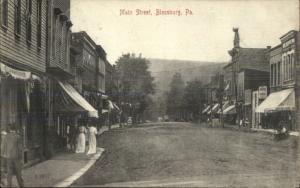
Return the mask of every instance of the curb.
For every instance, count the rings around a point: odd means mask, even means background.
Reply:
[[[89,161],[85,166],[75,173],[61,182],[53,186],[54,187],[67,187],[69,186],[75,181],[82,176],[82,175],[88,171],[90,167],[94,165],[97,160],[101,157],[105,150],[104,148],[98,148],[96,149],[101,150],[95,154]]]
[[[85,173],[95,164],[97,160],[99,160],[102,155],[105,151],[105,149],[103,148],[97,148],[97,152],[89,161],[85,166],[78,171],[76,172],[72,175],[59,183],[56,184],[52,187],[68,187],[73,183]],[[103,134],[103,133],[108,131],[110,130],[105,130],[98,135],[96,136],[99,136]],[[98,152],[98,150],[99,150],[101,151]],[[113,127],[112,129],[114,129]]]

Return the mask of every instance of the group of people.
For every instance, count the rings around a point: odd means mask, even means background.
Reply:
[[[95,154],[96,152],[96,147],[97,143],[96,136],[98,133],[97,128],[93,126],[85,127],[87,126],[80,126],[77,128],[74,126],[70,126],[69,129],[68,140],[68,144],[71,150],[76,153],[80,153]],[[86,153],[86,146],[88,142],[88,149]]]
[[[17,180],[20,187],[24,187],[24,182],[22,177],[23,159],[23,143],[22,136],[16,131],[18,130],[15,124],[10,124],[7,128],[7,130],[1,130],[1,161],[0,159],[1,166],[1,185],[0,187],[5,186],[12,187],[12,180],[14,174]],[[97,128],[93,126],[86,127],[84,126],[80,126],[77,128],[74,126],[70,126],[69,129],[68,140],[68,144],[73,152],[77,153],[96,154],[96,142]],[[88,143],[88,147],[86,151],[87,142]]]

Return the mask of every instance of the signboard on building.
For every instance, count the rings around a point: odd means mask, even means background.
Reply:
[[[263,99],[267,98],[267,94],[268,94],[267,90],[267,86],[260,86],[258,90],[258,97],[259,99]]]

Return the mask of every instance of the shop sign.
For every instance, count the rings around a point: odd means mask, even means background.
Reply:
[[[258,97],[259,99],[263,99],[267,98],[267,86],[260,86],[258,90]]]
[[[18,79],[27,80],[31,78],[31,73],[27,71],[22,71],[11,68],[1,63],[0,65],[0,69],[2,73],[11,75],[14,79]]]

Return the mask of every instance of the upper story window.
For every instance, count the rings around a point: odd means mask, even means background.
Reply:
[[[1,26],[4,26],[2,27],[7,28],[8,24],[8,0],[1,0],[0,8],[1,14],[1,21],[0,19],[1,23]]]
[[[279,85],[281,84],[281,62],[278,62],[277,66],[278,64],[277,76],[278,74],[277,85]]]
[[[42,26],[41,28],[42,20],[42,0],[37,0],[37,44],[38,48],[41,48],[41,38]]]
[[[14,0],[14,31],[16,35],[16,36],[20,37],[21,31],[21,0]]]
[[[274,70],[274,64],[271,64],[271,72],[270,76],[271,86],[272,86],[276,85],[274,83],[274,75],[275,77]]]
[[[64,24],[64,22],[61,22],[61,31],[60,32],[61,36],[60,40],[61,38],[60,45],[60,59],[63,63],[63,56],[65,48],[64,47],[65,43],[64,45],[65,41],[64,42],[65,37],[65,32],[64,27],[65,29]]]
[[[32,16],[32,0],[26,0],[26,40],[29,42],[31,42],[32,36],[32,24],[31,20]]]
[[[292,77],[292,70],[291,67],[292,69],[291,62],[291,56],[289,53],[288,58],[288,79],[290,80]]]
[[[274,76],[275,74],[274,79],[274,84],[277,85],[279,85],[276,83],[278,83],[277,79],[278,81],[278,73],[277,64],[274,64]]]
[[[283,79],[284,81],[287,80],[287,63],[286,59],[287,59],[285,55],[283,58]]]
[[[291,79],[294,79],[295,78],[294,73],[295,73],[294,69],[295,65],[294,59],[294,55],[293,52],[290,56],[291,66]]]
[[[52,31],[52,56],[55,57],[56,53],[56,32],[58,25],[58,20],[57,16],[58,17],[54,11],[53,12],[54,15],[53,16]]]
[[[290,45],[295,43],[295,39],[293,38],[283,43],[283,48],[290,46]]]

